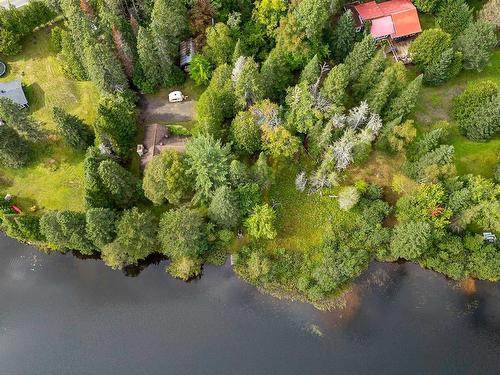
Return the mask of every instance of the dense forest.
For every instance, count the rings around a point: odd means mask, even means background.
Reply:
[[[186,281],[201,274],[203,263],[223,264],[228,253],[235,254],[235,271],[246,280],[273,293],[307,300],[324,307],[373,261],[409,260],[458,280],[470,277],[495,281],[500,278],[500,247],[483,239],[483,232],[500,233],[500,167],[494,172],[495,178],[456,173],[454,145],[445,143],[453,125],[445,121],[436,122],[429,131],[421,131],[413,116],[422,87],[441,86],[464,71],[482,71],[498,43],[498,2],[491,0],[478,13],[464,0],[414,0],[421,15],[435,19],[435,25],[420,32],[410,47],[411,67],[384,55],[384,42],[374,41],[366,25],[365,31],[356,30],[352,14],[343,0],[94,0],[34,0],[21,9],[0,10],[0,53],[6,56],[22,54],[22,40],[41,27],[51,27],[51,44],[64,76],[75,81],[92,81],[100,91],[96,120],[91,125],[60,107],[52,108],[55,133],[67,147],[85,153],[84,170],[85,211],[50,210],[34,213],[13,214],[9,202],[1,200],[1,226],[8,235],[50,251],[75,251],[86,256],[100,256],[109,267],[128,270],[158,253],[170,258],[169,273]],[[141,175],[131,172],[130,164],[139,130],[137,103],[139,96],[167,87],[180,86],[188,79],[204,89],[196,104],[197,120],[184,154],[168,150],[154,157]],[[451,118],[463,136],[478,143],[497,138],[500,132],[500,86],[493,80],[472,82],[453,97]],[[36,119],[7,99],[0,97],[0,163],[3,168],[23,168],[32,162],[32,150],[52,135]],[[321,236],[304,248],[295,248],[277,240],[289,220],[321,222]],[[403,162],[386,187],[362,176],[374,152]],[[179,66],[179,44],[192,37],[197,50],[186,73]],[[295,203],[319,210],[304,217],[291,217],[280,201],[296,197]]]

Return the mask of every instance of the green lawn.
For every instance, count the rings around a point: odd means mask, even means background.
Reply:
[[[94,122],[99,94],[97,88],[90,82],[75,82],[67,79],[63,76],[56,58],[50,47],[50,27],[36,32],[25,40],[22,54],[12,57],[0,57],[4,61],[8,64],[8,75],[2,78],[3,82],[21,77],[30,104],[29,111],[38,120],[42,122],[44,127],[50,131],[55,127],[50,113],[54,106],[59,106],[89,123]],[[63,146],[59,140],[51,136],[48,143],[35,147],[33,162],[27,167],[19,170],[0,168],[0,194],[10,193],[16,195],[16,201],[24,210],[34,205],[44,209],[62,209],[83,210],[83,154],[72,151]]]
[[[500,85],[500,51],[498,48],[493,54],[490,60],[490,65],[480,72],[474,71],[463,71],[456,77],[443,85],[436,87],[423,87],[420,93],[414,116],[418,128],[421,133],[428,131],[435,122],[441,120],[447,120],[451,125],[451,129],[448,141],[455,146],[457,171],[461,174],[473,173],[489,177],[493,176],[495,166],[498,161],[498,155],[500,152],[500,139],[499,137],[483,143],[470,141],[459,133],[456,125],[450,117],[452,99],[464,89],[468,83],[476,81],[489,79],[495,81]]]
[[[291,163],[279,170],[272,188],[269,195],[269,202],[276,209],[278,221],[277,220],[278,238],[268,242],[269,249],[284,248],[297,251],[306,251],[313,246],[321,243],[324,235],[328,232],[334,217],[341,213],[335,198],[329,196],[329,193],[324,193],[322,197],[317,193],[309,195],[305,193],[298,192],[295,187],[295,178],[298,171],[297,166]]]

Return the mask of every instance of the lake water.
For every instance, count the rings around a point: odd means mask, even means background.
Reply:
[[[76,259],[73,255],[45,254],[0,235],[0,375],[119,374],[419,374],[500,374],[500,288],[498,284],[476,282],[476,292],[467,293],[455,283],[439,275],[410,264],[374,264],[356,283],[348,309],[334,312],[320,312],[306,304],[282,301],[260,293],[237,278],[229,267],[205,267],[203,277],[195,282],[187,283],[172,279],[164,270],[166,262],[150,266],[136,277],[125,277],[122,272],[109,270],[101,261]]]

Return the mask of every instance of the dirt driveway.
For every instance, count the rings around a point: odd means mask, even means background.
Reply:
[[[162,123],[169,122],[167,123],[186,122],[191,121],[195,119],[195,101],[189,99],[185,101],[177,103],[168,103],[168,97],[162,95],[143,95],[140,100],[139,105],[141,112],[140,119],[142,124]]]

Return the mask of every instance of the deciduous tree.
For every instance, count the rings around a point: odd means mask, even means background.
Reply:
[[[86,234],[88,238],[94,245],[97,249],[101,249],[106,245],[112,242],[116,236],[116,228],[119,217],[119,215],[113,210],[105,208],[92,208],[86,211]]]
[[[263,204],[255,207],[250,217],[246,220],[245,225],[248,231],[249,235],[256,239],[272,239],[276,237],[277,233],[275,227],[276,215],[272,207],[267,204]]]
[[[428,251],[432,245],[432,236],[431,227],[428,223],[422,222],[412,222],[414,221],[398,225],[394,230],[391,242],[391,253],[396,258],[403,258],[409,260],[413,260],[417,259]]]
[[[232,139],[236,147],[237,151],[251,155],[260,150],[261,148],[261,130],[256,118],[251,109],[246,111],[238,113],[232,122],[231,127],[231,133]]]
[[[160,223],[158,237],[161,244],[161,252],[174,260],[180,259],[183,257],[200,257],[206,250],[207,246],[203,220],[201,216],[197,211],[182,207],[181,208],[170,210],[163,214]]]
[[[143,182],[143,188],[145,196],[155,204],[159,205],[168,202],[174,204],[180,203],[181,199],[185,197],[191,188],[191,181],[187,174],[187,166],[183,155],[173,151],[166,150],[152,159],[145,168]]]
[[[134,265],[154,252],[159,250],[159,245],[157,239],[158,225],[153,215],[148,212],[141,212],[136,206],[134,208],[124,211],[117,225],[117,235],[115,240],[102,248],[102,257],[105,263],[114,269],[120,269],[127,265]]]
[[[77,250],[84,254],[90,254],[96,249],[87,237],[85,228],[86,222],[84,213],[69,211],[49,211],[42,216],[40,220],[40,231],[48,243],[63,251],[70,250]]]
[[[232,38],[228,26],[223,23],[219,22],[207,29],[207,39],[206,44],[203,50],[204,54],[213,65],[217,66],[230,62],[235,45],[235,43]]]
[[[210,135],[200,135],[191,139],[186,146],[186,155],[188,163],[190,167],[189,172],[194,178],[195,182],[194,186],[195,194],[195,199],[199,199],[204,202],[209,202],[215,191],[218,187],[226,185],[229,177],[228,173],[230,156],[230,150],[229,146],[222,146],[220,140],[216,140]]]

